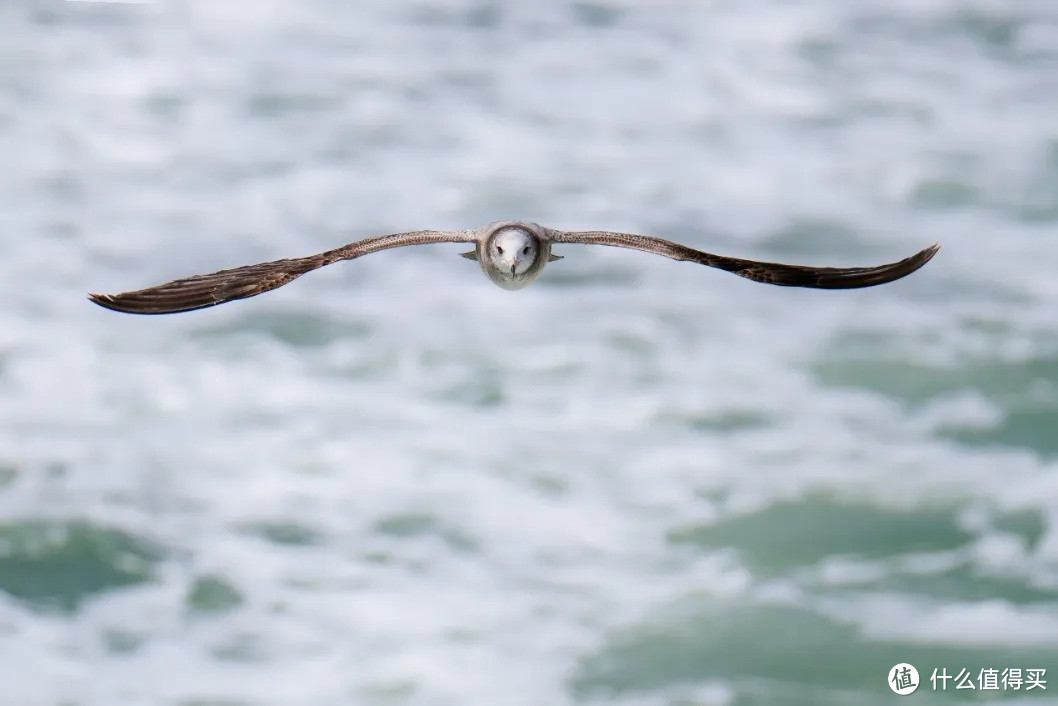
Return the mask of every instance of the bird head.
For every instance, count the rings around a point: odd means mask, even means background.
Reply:
[[[518,227],[508,227],[497,232],[488,242],[486,255],[493,267],[504,274],[516,277],[526,274],[537,260],[539,244],[536,238],[525,229]]]

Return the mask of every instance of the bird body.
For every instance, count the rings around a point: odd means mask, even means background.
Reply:
[[[314,269],[386,249],[429,243],[474,243],[475,249],[462,255],[478,261],[485,275],[502,289],[515,290],[526,287],[539,277],[547,263],[562,258],[550,252],[553,244],[593,244],[634,249],[724,270],[755,281],[782,286],[830,289],[845,289],[869,287],[900,279],[917,270],[932,258],[940,247],[936,244],[898,262],[868,267],[818,267],[756,261],[716,255],[657,237],[607,231],[561,231],[525,221],[500,221],[481,228],[461,231],[416,231],[372,237],[315,255],[273,261],[178,279],[161,285],[114,295],[89,294],[90,301],[114,311],[141,314],[159,314],[191,311],[257,295],[279,287]]]
[[[482,270],[491,281],[507,291],[521,289],[532,283],[542,272],[546,263],[562,257],[550,255],[551,241],[547,229],[533,222],[506,221],[491,224],[485,229],[486,233],[476,244],[475,250],[463,255],[479,262]]]

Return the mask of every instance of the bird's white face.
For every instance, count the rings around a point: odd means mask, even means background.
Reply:
[[[509,273],[513,278],[523,275],[532,267],[537,258],[539,246],[536,239],[528,232],[519,228],[506,228],[496,235],[491,241],[488,246],[487,256],[493,266],[505,275]]]

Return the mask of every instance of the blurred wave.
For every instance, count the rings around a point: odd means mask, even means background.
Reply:
[[[914,662],[928,691],[932,669],[1051,668],[1058,661],[1057,282],[1058,260],[1058,6],[1045,1],[665,2],[431,0],[387,2],[156,0],[145,4],[15,0],[0,5],[0,300],[0,659],[5,704],[240,704],[890,704],[886,675],[894,663]],[[945,249],[919,274],[884,288],[844,293],[783,290],[633,252],[569,246],[533,287],[514,294],[494,288],[454,245],[395,250],[322,270],[266,296],[180,317],[126,318],[90,306],[85,292],[127,290],[198,272],[323,250],[363,236],[423,227],[465,227],[520,217],[554,226],[644,231],[729,255],[842,266],[894,260],[939,239]],[[986,695],[1044,704],[1050,691],[1035,690]]]

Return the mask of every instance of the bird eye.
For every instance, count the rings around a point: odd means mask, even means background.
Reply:
[[[496,247],[497,253],[501,255],[503,254],[503,250],[502,246],[498,246],[498,244]]]
[[[528,245],[524,247],[522,253],[526,255],[529,254],[530,249]]]

